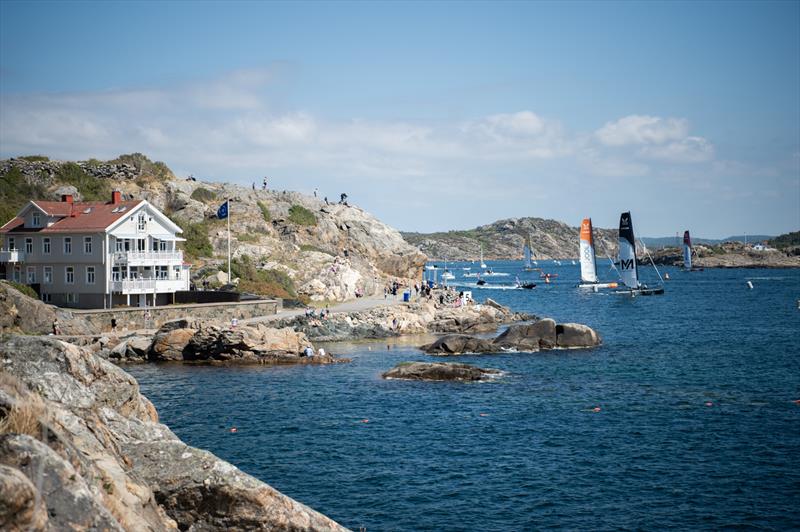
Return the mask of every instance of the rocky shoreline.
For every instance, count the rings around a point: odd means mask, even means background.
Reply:
[[[515,312],[489,299],[481,304],[462,304],[454,294],[376,308],[362,312],[334,314],[323,320],[304,317],[246,323],[238,326],[188,318],[168,322],[158,330],[121,337],[111,334],[91,335],[81,318],[29,298],[6,284],[0,292],[0,309],[4,313],[0,343],[0,496],[0,528],[14,530],[102,529],[107,530],[346,530],[329,518],[286,496],[207,451],[187,446],[162,424],[152,403],[139,393],[138,382],[116,364],[144,361],[225,364],[331,364],[347,361],[328,354],[303,356],[313,341],[348,340],[425,333],[460,333],[443,336],[427,350],[432,354],[515,350],[532,352],[551,347],[590,347],[601,342],[594,332]],[[473,382],[495,378],[501,371],[462,364],[435,362],[404,363],[382,375],[388,379]],[[60,319],[72,336],[45,335],[52,319]],[[496,330],[500,324],[515,324],[492,341],[468,335]]]

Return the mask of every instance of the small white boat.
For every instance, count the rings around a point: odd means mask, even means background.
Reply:
[[[470,271],[471,269],[471,267],[463,267],[462,270],[465,271]]]
[[[442,273],[441,278],[444,280],[451,280],[455,279],[455,275],[450,272],[446,270]]]

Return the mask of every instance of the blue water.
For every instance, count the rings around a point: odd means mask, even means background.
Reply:
[[[745,528],[781,530],[800,529],[800,403],[800,354],[798,349],[800,270],[711,270],[686,274],[670,268],[666,295],[632,299],[577,291],[578,266],[546,264],[546,269],[560,274],[553,284],[532,290],[472,289],[476,299],[492,298],[519,310],[590,325],[603,335],[604,346],[591,350],[458,357],[462,361],[508,371],[498,382],[474,384],[383,381],[379,374],[403,360],[431,360],[414,347],[424,339],[368,342],[329,345],[331,351],[354,358],[352,363],[327,367],[194,367],[175,365],[149,365],[130,368],[166,423],[186,442],[207,449],[352,529],[405,531],[528,530],[549,529],[696,529]],[[497,270],[519,274],[519,263],[489,263]],[[491,282],[513,283],[514,275],[487,279]],[[449,265],[460,278],[462,264]]]

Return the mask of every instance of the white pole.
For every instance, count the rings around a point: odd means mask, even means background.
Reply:
[[[227,237],[228,245],[228,284],[232,283],[231,274],[231,252],[230,229],[231,210],[230,205],[230,198],[226,199],[227,205],[227,225],[228,233]]]

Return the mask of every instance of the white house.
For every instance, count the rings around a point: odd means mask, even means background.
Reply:
[[[16,217],[0,228],[4,241],[0,254],[0,277],[34,286],[43,301],[60,306],[80,308],[110,308],[121,305],[148,306],[171,303],[174,292],[189,289],[189,265],[184,263],[182,251],[177,249],[177,242],[185,240],[177,236],[183,230],[146,200],[122,201],[120,191],[113,191],[110,202],[74,202],[72,195],[64,195],[61,202],[33,200],[23,207]]]

